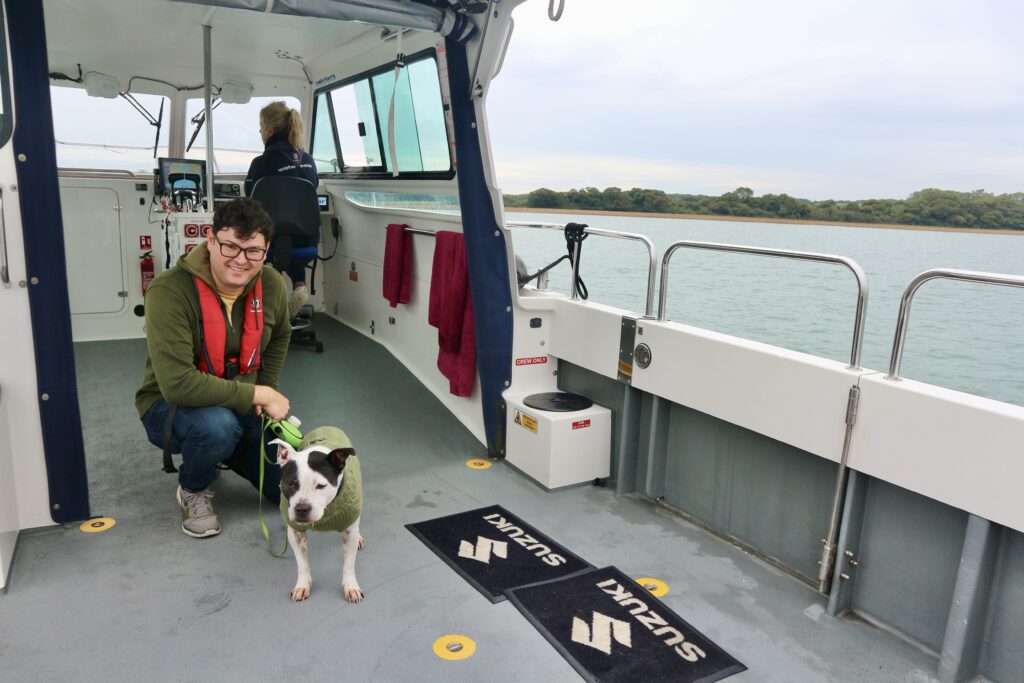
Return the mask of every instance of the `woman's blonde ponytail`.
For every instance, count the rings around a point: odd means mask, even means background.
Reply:
[[[303,139],[303,126],[301,117],[298,111],[294,109],[289,109],[289,127],[288,138],[290,145],[297,150],[302,151]]]
[[[264,130],[269,130],[276,134],[282,132],[286,134],[289,144],[297,150],[302,151],[303,135],[303,126],[301,117],[298,110],[290,109],[284,101],[275,101],[265,106],[260,112],[260,121]]]

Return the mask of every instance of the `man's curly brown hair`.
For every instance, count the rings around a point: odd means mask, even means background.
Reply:
[[[215,233],[225,229],[231,229],[235,231],[239,239],[244,240],[252,239],[257,233],[265,235],[268,245],[273,237],[273,221],[258,201],[248,198],[239,198],[221,205],[216,209],[213,219],[213,227]]]

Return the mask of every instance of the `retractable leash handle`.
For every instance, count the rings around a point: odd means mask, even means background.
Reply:
[[[268,428],[278,437],[296,449],[300,447],[303,438],[299,429],[301,422],[296,416],[290,416],[287,419],[271,423]]]

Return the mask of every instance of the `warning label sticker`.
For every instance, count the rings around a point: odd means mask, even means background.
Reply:
[[[514,422],[519,425],[535,433],[538,431],[538,422],[535,418],[517,409],[514,416]]]
[[[586,420],[574,421],[572,424],[572,428],[573,430],[590,427],[591,423],[591,419],[584,419]]]
[[[524,357],[515,359],[515,366],[524,366],[538,364],[545,364],[549,361],[547,356],[542,356],[538,357]]]

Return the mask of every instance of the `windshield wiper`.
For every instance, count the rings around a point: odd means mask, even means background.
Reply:
[[[186,152],[190,151],[193,144],[205,122],[205,109],[203,109],[190,119],[190,122],[196,125],[186,147]],[[215,98],[211,105],[211,112],[221,104],[220,98]]]

